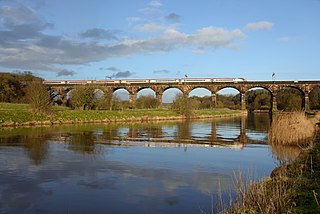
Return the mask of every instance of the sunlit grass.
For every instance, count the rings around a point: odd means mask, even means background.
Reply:
[[[181,116],[176,111],[169,109],[140,109],[116,110],[112,111],[108,110],[73,110],[69,108],[60,106],[53,106],[54,113],[51,115],[39,115],[32,113],[30,105],[26,104],[0,103],[0,124],[5,125],[18,124],[30,122],[62,123],[67,122],[98,122],[119,121],[117,120],[126,121],[131,121],[139,119],[144,120],[148,120],[152,119],[157,120],[157,118],[165,119],[163,118],[171,119],[176,118]],[[237,114],[241,113],[241,111],[225,109],[215,109],[213,110],[197,110],[193,111],[193,115],[196,116],[202,115],[205,116],[211,116],[233,114]]]

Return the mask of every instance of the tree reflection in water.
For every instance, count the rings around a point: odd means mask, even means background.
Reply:
[[[30,131],[27,135],[23,134],[24,135],[18,135],[2,137],[0,138],[0,142],[1,146],[10,146],[15,147],[17,146],[25,148],[25,150],[28,156],[32,161],[35,165],[39,165],[46,159],[48,152],[48,148],[47,137],[41,130],[37,129],[30,129]]]
[[[0,137],[0,141],[1,145],[14,146],[20,146],[24,147],[27,154],[34,164],[39,165],[45,160],[48,153],[50,142],[56,142],[65,143],[69,150],[83,154],[96,154],[105,152],[105,145],[139,145],[133,142],[149,140],[158,144],[165,143],[184,143],[208,144],[213,145],[217,143],[221,146],[239,148],[232,144],[246,145],[247,144],[265,144],[267,133],[270,127],[270,118],[267,113],[258,115],[240,118],[232,118],[198,122],[194,123],[190,121],[172,122],[137,124],[118,124],[96,125],[81,125],[40,128],[36,128],[20,129],[23,131],[9,131]],[[294,160],[300,152],[299,148],[273,146],[272,153],[279,162]],[[126,143],[122,144],[123,139]]]
[[[83,154],[96,154],[101,152],[101,147],[97,145],[95,143],[97,139],[95,135],[94,137],[94,132],[90,131],[82,131],[80,132],[72,133],[68,141],[67,140],[69,146],[68,148],[73,151],[79,152]],[[108,134],[110,133],[108,132],[107,132]]]

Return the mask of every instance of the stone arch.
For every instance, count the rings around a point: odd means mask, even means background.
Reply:
[[[177,95],[178,94],[183,94],[183,92],[180,88],[176,87],[172,86],[174,87],[169,86],[171,87],[167,87],[163,90],[162,95],[162,103],[169,103],[173,102]]]
[[[158,108],[160,105],[161,107],[161,98],[159,98],[160,94],[156,92],[153,88],[149,87],[142,87],[138,89],[136,94],[135,107],[138,108]]]
[[[290,103],[290,101],[286,101],[286,103],[282,103],[284,99],[282,95],[282,93],[285,93],[285,90],[294,89],[294,90],[299,92],[299,94],[295,94],[300,96],[300,101],[297,98],[294,103],[300,102],[301,101],[300,106],[300,110],[304,110],[306,109],[306,105],[309,106],[309,99],[304,90],[301,88],[297,86],[291,85],[284,85],[280,87],[279,88],[276,92],[277,107],[280,111],[281,110],[285,109],[285,105],[291,104]],[[306,99],[307,97],[307,101],[306,103]],[[291,110],[293,110],[292,108]],[[297,108],[296,110],[298,110]]]
[[[240,90],[242,89],[232,85],[222,85],[215,88],[215,93],[216,93],[222,90],[222,89],[231,88],[236,90],[240,93],[244,93],[246,91]]]
[[[95,88],[94,91],[94,95],[93,93],[94,99],[98,99],[96,100],[101,99],[105,96],[105,91],[103,89],[99,88]]]
[[[267,91],[270,97],[269,102],[269,112],[272,112],[273,108],[274,105],[272,104],[276,101],[275,99],[274,92],[273,94],[269,87],[265,86],[253,85],[255,86],[251,86],[246,89],[248,89],[245,94],[246,94],[246,101],[247,109],[250,110],[248,111],[253,110],[252,107],[253,106],[248,106],[250,101],[250,97],[248,97],[249,91],[252,91],[252,89],[259,89],[257,90],[261,89]],[[268,99],[267,97],[266,99]],[[255,100],[255,97],[254,98]]]
[[[234,108],[239,109],[239,105],[241,110],[246,110],[245,95],[245,91],[240,88],[236,87],[237,86],[227,85],[223,85],[225,86],[221,86],[217,87],[215,92],[213,93],[217,94],[217,97],[218,99],[216,99],[217,106],[219,107],[221,103],[219,100],[219,95],[222,96],[226,96],[225,98],[231,97],[232,96],[222,95],[219,93],[221,90],[228,89],[228,88],[236,90],[238,93],[232,97],[239,96],[239,100],[238,101],[229,101],[228,103],[229,108]],[[226,103],[223,102],[223,106],[225,107]],[[229,99],[224,99],[227,100]],[[233,104],[231,103],[233,102]]]
[[[123,101],[128,100],[130,100],[130,91],[128,91],[128,89],[124,87],[116,87],[112,89],[113,96],[118,96],[119,99]]]
[[[196,86],[191,85],[190,87],[189,85],[185,91],[186,94],[189,95],[191,91],[196,90],[194,89],[202,88],[207,90],[211,92],[212,92],[212,87],[210,87],[206,85],[194,85]]]
[[[156,94],[155,90],[150,87],[143,87],[139,88],[136,92],[138,98],[139,97],[138,94],[142,92],[140,91],[148,90],[152,90],[154,96],[156,96]]]
[[[212,91],[211,93],[211,88],[204,86],[196,86],[194,87],[190,90],[188,91],[188,95],[190,95],[190,93],[196,90],[200,89],[204,89],[209,92],[210,92],[210,97],[211,95]]]
[[[188,96],[190,98],[196,103],[197,103],[199,109],[211,109],[216,105],[216,101],[213,97],[212,92],[208,87],[196,86],[191,90],[189,91]]]

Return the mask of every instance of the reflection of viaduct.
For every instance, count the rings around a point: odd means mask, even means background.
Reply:
[[[56,91],[61,102],[65,103],[67,98],[67,94],[70,90],[90,85],[107,93],[113,92],[119,89],[124,89],[129,92],[131,105],[134,106],[137,94],[140,90],[148,88],[154,91],[159,102],[162,103],[162,95],[167,89],[176,88],[180,90],[184,95],[188,95],[193,89],[200,88],[205,88],[211,92],[213,106],[216,106],[217,101],[216,99],[216,95],[219,90],[226,88],[233,88],[239,91],[241,95],[241,101],[242,109],[246,110],[245,99],[245,93],[249,91],[250,89],[259,87],[266,89],[270,93],[272,110],[277,110],[277,105],[276,96],[278,92],[285,88],[294,88],[301,92],[302,105],[301,109],[308,109],[309,103],[309,93],[315,88],[320,86],[320,81],[248,81],[246,82],[187,82],[153,83],[106,83],[102,84],[96,83],[90,83],[83,85],[69,83],[67,84],[51,84],[47,86]]]
[[[241,118],[238,125],[233,122],[227,126],[229,127],[227,128],[234,127],[237,133],[238,131],[236,138],[231,138],[227,136],[220,135],[217,131],[217,126],[221,125],[221,121],[219,122],[215,121],[211,121],[209,126],[209,122],[207,127],[211,127],[210,133],[204,133],[202,137],[196,136],[192,132],[191,123],[179,123],[178,122],[176,132],[169,136],[161,126],[151,127],[153,128],[142,126],[144,127],[131,126],[126,134],[120,137],[117,134],[110,138],[114,140],[125,141],[137,141],[148,142],[171,143],[196,144],[215,145],[219,145],[227,147],[236,148],[241,148],[247,144],[258,144],[265,143],[260,141],[249,138],[246,133],[246,118]]]

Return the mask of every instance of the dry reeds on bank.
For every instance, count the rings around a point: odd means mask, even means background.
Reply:
[[[307,118],[304,112],[289,112],[291,113],[285,112],[287,113],[280,113],[276,115],[272,122],[271,129],[269,133],[268,139],[270,144],[275,145],[302,146],[307,146],[311,143],[315,133],[315,126],[313,122]]]
[[[219,213],[228,214],[263,213],[268,214],[281,213],[282,209],[287,206],[291,206],[292,189],[288,188],[288,183],[275,179],[268,179],[261,181],[257,183],[251,180],[247,181],[243,180],[240,175],[236,182],[236,198],[233,205],[228,208],[217,212]]]

